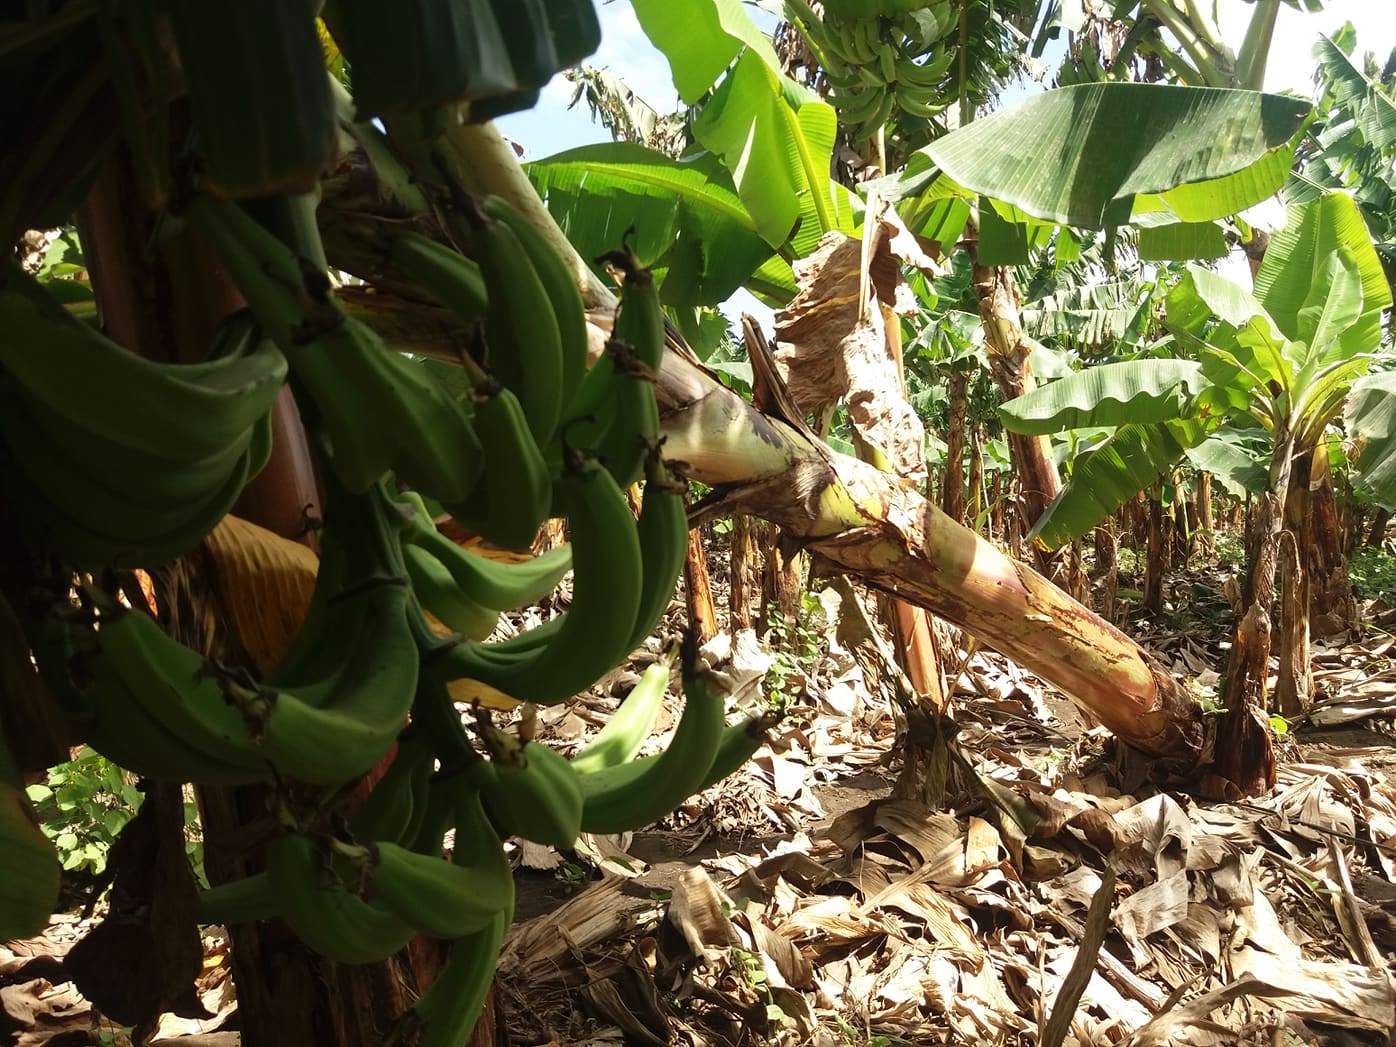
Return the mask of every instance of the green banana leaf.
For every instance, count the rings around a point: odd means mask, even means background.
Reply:
[[[1095,348],[1138,335],[1149,315],[1153,299],[1145,293],[1149,285],[1133,281],[1113,281],[1088,287],[1070,286],[1021,310],[1024,332],[1039,338],[1050,338],[1083,348]]]
[[[1334,349],[1324,353],[1331,360],[1373,350],[1381,343],[1381,313],[1392,304],[1390,288],[1366,224],[1354,200],[1346,194],[1336,192],[1290,207],[1284,228],[1273,234],[1255,281],[1255,296],[1287,338],[1311,342],[1318,316],[1340,272],[1329,259],[1332,254],[1342,255],[1355,272],[1361,287],[1361,307],[1358,317],[1339,334],[1326,330],[1325,337],[1337,339]]]
[[[1101,446],[1085,455],[1074,464],[1070,480],[1034,525],[1029,537],[1048,550],[1054,550],[1085,534],[1179,462],[1186,451],[1202,442],[1207,433],[1203,423],[1194,419],[1178,419],[1161,423],[1123,425]]]
[[[1031,435],[1048,434],[1092,426],[1117,426],[1159,423],[1183,417],[1190,412],[1191,401],[1206,384],[1200,364],[1195,361],[1161,358],[1135,360],[1094,366],[1042,386],[999,407],[1000,418],[1008,430]]]
[[[772,286],[779,288],[780,266],[764,269],[772,251],[734,190],[698,165],[679,161],[631,143],[604,143],[576,148],[526,165],[526,172],[553,216],[583,257],[590,259],[616,247],[629,227],[635,227],[633,246],[645,265],[670,268],[672,275],[681,277],[684,305],[713,305],[723,302],[758,270],[765,272]],[[666,300],[678,303],[673,291],[681,287],[678,280],[672,289],[666,286]]]
[[[1038,219],[1079,227],[1098,228],[1129,223],[1132,216],[1166,210],[1184,222],[1206,222],[1232,215],[1271,196],[1283,185],[1292,162],[1297,133],[1310,109],[1306,102],[1285,96],[1220,89],[1115,82],[1081,84],[1046,92],[942,137],[915,154],[903,172],[875,183],[886,198],[920,195],[942,174],[966,190],[1013,204]]]
[[[1396,144],[1396,105],[1378,85],[1364,75],[1330,37],[1321,36],[1313,49],[1313,54],[1323,68],[1328,85],[1336,101],[1352,110],[1357,116],[1356,122],[1364,137],[1377,149],[1385,149]]]
[[[701,99],[744,48],[752,49],[770,68],[779,70],[781,66],[772,46],[769,35],[761,30],[746,13],[740,0],[632,0],[635,15],[647,37],[668,58],[675,87],[684,102],[692,106]]]
[[[1213,222],[1171,222],[1166,224],[1141,226],[1138,238],[1139,257],[1145,261],[1156,261],[1214,259],[1225,257],[1230,250],[1220,224]]]
[[[808,254],[824,233],[840,227],[840,212],[831,189],[830,168],[838,121],[832,107],[794,85],[753,51],[745,50],[702,109],[693,126],[694,138],[720,158],[732,175],[737,190],[770,246],[779,248],[789,242],[796,255]]]
[[[695,139],[723,162],[758,231],[774,249],[789,245],[796,257],[810,252],[823,234],[834,229],[853,232],[852,208],[845,193],[834,190],[830,172],[838,121],[833,109],[812,92],[784,76],[768,37],[747,16],[738,0],[634,0],[635,13],[646,34],[668,60],[675,85],[685,103],[694,104],[706,98],[692,128]]]
[[[1356,461],[1353,476],[1354,486],[1377,503],[1390,510],[1396,510],[1396,372],[1387,371],[1366,376],[1355,383],[1348,397],[1346,408],[1346,426],[1350,436],[1363,438],[1364,443]]]
[[[1256,317],[1270,319],[1263,305],[1248,290],[1208,269],[1198,266],[1187,266],[1182,279],[1170,289],[1165,298],[1165,321],[1170,331],[1201,337],[1214,319],[1235,328],[1240,328]],[[1278,329],[1271,323],[1274,337],[1278,337]]]
[[[1268,434],[1261,430],[1240,430],[1226,427],[1211,435],[1199,444],[1186,451],[1187,459],[1198,469],[1210,473],[1230,492],[1239,497],[1247,493],[1260,494],[1267,490],[1270,452]]]

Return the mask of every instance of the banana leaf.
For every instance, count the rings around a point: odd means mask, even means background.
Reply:
[[[1229,250],[1221,225],[1214,222],[1173,222],[1160,225],[1140,227],[1138,242],[1140,259],[1147,261],[1217,259],[1226,256]]]
[[[833,108],[788,80],[754,52],[745,50],[703,107],[693,126],[694,138],[724,162],[740,196],[769,245],[779,248],[789,242],[796,256],[810,253],[823,233],[839,228],[852,232],[851,216],[839,206],[829,176],[838,121]]]
[[[968,191],[1013,204],[1038,219],[1093,229],[1128,223],[1132,215],[1167,210],[1183,222],[1205,222],[1232,215],[1273,195],[1283,185],[1292,162],[1297,132],[1310,110],[1308,103],[1286,96],[1216,89],[1116,82],[1081,84],[1046,92],[933,141],[908,163],[901,194],[892,186],[882,187],[883,196],[923,193],[934,178],[932,167]]]
[[[1086,534],[1099,523],[1178,463],[1188,449],[1202,442],[1207,433],[1203,422],[1193,419],[1177,419],[1170,421],[1144,425],[1132,424],[1120,426],[1102,446],[1088,453],[1074,464],[1070,480],[1037,521],[1029,536],[1045,549],[1052,550]]]
[[[675,87],[684,101],[691,105],[707,97],[693,125],[694,139],[722,161],[759,232],[774,249],[790,244],[796,257],[809,253],[824,233],[836,229],[852,233],[854,226],[847,194],[834,189],[830,173],[837,122],[835,111],[815,94],[785,76],[767,35],[747,16],[739,0],[634,0],[634,9],[643,31],[668,60]]]
[[[1385,149],[1396,143],[1396,105],[1379,86],[1364,75],[1329,37],[1321,36],[1313,49],[1314,56],[1320,63],[1324,77],[1336,101],[1351,110],[1357,117],[1356,122],[1364,137],[1377,149]]]
[[[790,271],[773,262],[768,272],[765,266],[772,253],[749,212],[723,175],[631,143],[606,143],[580,147],[528,164],[525,170],[556,221],[583,257],[590,259],[616,247],[629,228],[635,228],[632,244],[643,264],[681,272],[687,305],[713,305],[723,302],[756,271],[766,272],[773,284]],[[787,278],[793,293],[793,275]]]
[[[1269,469],[1269,435],[1262,430],[1241,430],[1226,428],[1213,434],[1196,446],[1187,450],[1186,457],[1197,469],[1210,473],[1231,493],[1238,496],[1263,493],[1267,489]]]
[[[1361,306],[1359,316],[1339,334],[1325,333],[1335,339],[1334,349],[1324,352],[1328,360],[1374,350],[1381,342],[1381,313],[1392,304],[1391,291],[1367,226],[1354,200],[1345,193],[1329,193],[1309,202],[1290,207],[1284,228],[1273,235],[1255,282],[1255,297],[1285,336],[1293,340],[1310,341],[1321,309],[1342,271],[1342,265],[1335,268],[1329,257],[1338,254],[1355,272],[1361,287]]]
[[[676,89],[685,103],[692,105],[702,98],[743,49],[750,48],[771,68],[779,70],[780,64],[767,33],[763,32],[746,13],[740,0],[632,0],[635,15],[646,35],[668,60]]]
[[[1045,385],[1000,406],[999,413],[1004,426],[1011,431],[1032,435],[1047,434],[1086,427],[1160,423],[1187,415],[1193,397],[1207,384],[1202,376],[1201,364],[1191,360],[1164,359],[1137,360],[1094,366]]]
[[[1349,435],[1363,440],[1356,460],[1353,481],[1354,487],[1388,510],[1396,510],[1396,372],[1388,371],[1366,376],[1355,383],[1349,395],[1346,408],[1346,425]]]

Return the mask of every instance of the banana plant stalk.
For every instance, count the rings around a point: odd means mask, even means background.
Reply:
[[[982,326],[992,374],[1005,402],[1031,392],[1036,386],[1028,358],[1030,350],[1024,340],[1019,309],[1019,295],[1012,271],[1009,267],[987,267],[976,264],[973,269],[973,281],[979,300]],[[1011,462],[1021,490],[1026,517],[1025,526],[1032,527],[1061,489],[1060,478],[1051,455],[1049,438],[1042,435],[1027,435],[1010,432],[1008,436]]]

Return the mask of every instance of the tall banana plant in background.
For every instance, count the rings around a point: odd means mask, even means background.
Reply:
[[[1270,612],[1283,535],[1291,535],[1285,561],[1284,638],[1278,696],[1285,711],[1295,711],[1308,694],[1308,606],[1303,587],[1307,537],[1307,495],[1315,458],[1330,426],[1340,418],[1355,385],[1362,394],[1363,418],[1381,415],[1388,386],[1377,380],[1358,385],[1381,349],[1381,314],[1393,301],[1380,262],[1355,202],[1342,193],[1291,206],[1285,228],[1273,238],[1252,293],[1201,267],[1191,267],[1166,296],[1166,323],[1175,340],[1175,355],[1092,367],[1003,405],[1004,425],[1017,432],[1041,434],[1089,426],[1116,426],[1113,435],[1078,466],[1070,482],[1037,524],[1035,539],[1051,548],[1080,535],[1211,439],[1235,449],[1242,429],[1265,434],[1269,461],[1250,540],[1246,605],[1238,623],[1227,676],[1227,700],[1231,707],[1264,706],[1265,667],[1270,651]],[[1197,458],[1203,465],[1228,458],[1219,453]],[[1387,479],[1368,475],[1364,481],[1384,488]]]

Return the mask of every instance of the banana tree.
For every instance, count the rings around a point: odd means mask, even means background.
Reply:
[[[1306,500],[1316,452],[1381,345],[1381,316],[1392,300],[1379,260],[1353,199],[1338,193],[1291,207],[1285,229],[1273,237],[1253,294],[1205,269],[1194,267],[1167,293],[1167,324],[1174,336],[1176,355],[1089,368],[1003,406],[1005,426],[1032,435],[1088,426],[1116,426],[1112,437],[1077,466],[1071,481],[1039,521],[1034,537],[1049,548],[1082,534],[1213,436],[1212,450],[1197,459],[1203,466],[1246,429],[1266,434],[1269,461],[1251,539],[1246,608],[1238,624],[1228,677],[1228,702],[1238,710],[1242,701],[1263,705],[1276,568],[1283,533],[1297,545],[1283,578],[1293,595],[1286,601],[1279,698],[1288,712],[1308,694],[1307,601],[1303,598],[1304,552],[1308,539]],[[1385,387],[1373,382],[1362,386],[1367,417],[1380,412]],[[1263,760],[1236,779],[1257,782],[1270,774]],[[1368,462],[1369,475],[1386,464],[1380,459]]]

